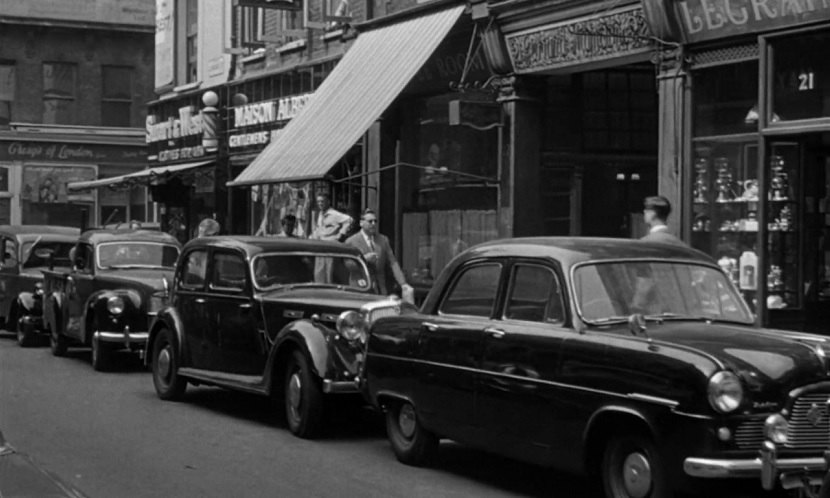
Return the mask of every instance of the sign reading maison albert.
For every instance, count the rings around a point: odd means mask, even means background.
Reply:
[[[761,32],[774,29],[830,19],[830,0],[679,0],[674,6],[675,14],[683,39],[687,43],[691,43],[750,33]]]
[[[543,26],[505,35],[508,51],[517,73],[526,73],[601,62],[617,58],[648,54],[654,47],[650,31],[641,7],[638,5],[621,8],[595,15]]]

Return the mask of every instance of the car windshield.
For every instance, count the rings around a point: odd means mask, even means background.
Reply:
[[[660,319],[695,319],[718,320],[752,323],[753,318],[741,296],[720,270],[711,267],[689,263],[656,261],[621,261],[582,265],[574,271],[574,287],[577,304],[583,319],[589,323],[600,323],[626,319],[630,315],[637,313]]]
[[[265,289],[288,285],[305,285],[342,286],[368,290],[370,286],[370,279],[366,268],[362,261],[356,257],[349,255],[343,255],[300,253],[291,254],[261,254],[252,260],[252,267],[256,288]]]
[[[174,268],[180,250],[173,245],[151,242],[140,242],[120,241],[122,242],[100,244],[97,249],[97,266],[102,269],[125,268]]]
[[[40,251],[45,249],[52,253],[52,263],[56,266],[70,266],[69,252],[75,244],[74,242],[60,242],[39,240],[33,248],[34,241],[24,243],[22,247],[22,255],[25,260],[22,268],[31,268],[49,266],[49,259],[41,256],[45,256],[45,251]],[[39,257],[37,253],[42,254]]]

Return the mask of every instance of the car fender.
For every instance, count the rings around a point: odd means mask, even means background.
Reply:
[[[139,293],[131,289],[106,289],[91,294],[87,300],[84,307],[84,313],[81,319],[82,335],[85,339],[86,343],[90,344],[94,330],[86,330],[89,324],[89,320],[92,314],[98,314],[101,316],[110,316],[107,306],[107,301],[110,297],[117,296],[121,296],[125,302],[125,308],[123,313],[118,316],[114,325],[110,323],[108,328],[116,330],[120,330],[125,317],[132,313],[140,312],[141,306],[141,297]]]
[[[329,335],[328,329],[321,323],[308,320],[298,320],[285,326],[277,335],[269,357],[269,366],[280,368],[279,360],[286,351],[292,348],[299,348],[311,361],[311,365],[314,375],[322,379],[327,377],[332,369],[330,362],[330,354],[327,336]]]
[[[602,443],[602,439],[599,434],[604,430],[608,430],[608,428],[603,429],[603,424],[612,419],[619,420],[621,417],[630,420],[632,423],[643,426],[651,437],[655,437],[657,433],[656,428],[651,416],[645,411],[635,407],[618,404],[602,406],[591,414],[586,425],[582,435],[583,444],[581,446],[584,452],[582,458],[586,469],[590,471],[597,463],[591,459],[597,458],[597,453],[593,450],[597,448],[597,444]]]
[[[160,331],[165,328],[171,331],[177,344],[176,353],[179,366],[185,366],[182,360],[188,356],[183,352],[187,348],[187,344],[183,337],[184,331],[184,324],[176,308],[171,306],[160,309],[150,326],[149,334],[146,346],[145,365],[150,366],[152,362],[153,345]]]
[[[44,314],[46,322],[54,333],[63,333],[66,318],[63,312],[63,308],[67,298],[64,292],[52,292],[45,298],[44,305]]]

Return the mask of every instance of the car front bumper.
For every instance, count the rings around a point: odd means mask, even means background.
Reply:
[[[45,329],[43,320],[42,316],[24,315],[19,320],[19,326],[25,330],[27,330],[37,334],[41,334],[48,335]]]
[[[823,457],[779,458],[777,448],[773,442],[765,440],[757,458],[751,459],[718,459],[689,457],[684,460],[684,470],[687,475],[694,477],[711,479],[716,478],[760,478],[762,486],[765,490],[771,490],[775,488],[776,481],[781,477],[782,485],[786,488],[795,487],[807,480],[812,483],[820,483],[827,469],[827,465]]]
[[[94,339],[104,342],[114,344],[122,344],[125,349],[135,349],[137,345],[142,350],[145,346],[150,332],[142,331],[133,331],[127,326],[121,331],[98,331],[94,332]]]

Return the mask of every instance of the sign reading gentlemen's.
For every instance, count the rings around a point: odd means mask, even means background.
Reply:
[[[687,43],[692,43],[769,30],[826,20],[830,20],[830,0],[680,0],[675,3],[673,15],[680,30],[680,37]],[[646,0],[653,4],[661,0]]]
[[[515,33],[506,34],[505,38],[509,53],[517,73],[527,73],[536,71],[557,69],[579,65],[601,63],[623,57],[642,56],[649,54],[653,47],[650,31],[641,7],[632,6],[613,10],[600,14],[534,28]]]

